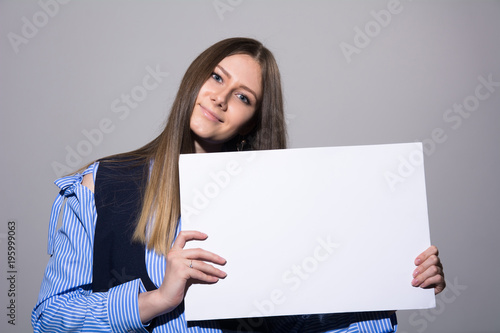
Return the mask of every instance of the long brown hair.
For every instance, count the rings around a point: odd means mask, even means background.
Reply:
[[[182,80],[176,97],[173,103],[167,123],[161,134],[152,141],[139,149],[126,153],[107,157],[101,161],[126,161],[151,164],[147,185],[143,194],[142,207],[132,240],[147,243],[148,248],[153,248],[157,253],[166,255],[175,238],[177,225],[180,215],[179,174],[178,165],[179,153],[195,153],[193,135],[190,129],[190,119],[199,90],[210,76],[215,68],[225,57],[236,54],[248,54],[259,63],[262,71],[262,97],[253,120],[254,126],[245,139],[247,148],[258,150],[286,148],[286,134],[280,73],[274,57],[271,52],[258,41],[247,38],[229,38],[216,43],[204,51],[191,63]],[[236,150],[237,138],[233,138],[225,144],[224,151]],[[149,220],[154,223],[148,226]]]

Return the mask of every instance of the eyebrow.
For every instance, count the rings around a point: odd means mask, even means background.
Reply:
[[[241,89],[242,88],[248,91],[252,94],[253,94],[257,102],[258,100],[256,93],[252,90],[252,89],[245,85],[241,85]],[[228,78],[230,78],[232,77],[222,66],[218,65],[216,67],[220,69]]]

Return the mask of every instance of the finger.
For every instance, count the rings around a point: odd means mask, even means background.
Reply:
[[[171,258],[172,259],[167,258],[167,269],[165,270],[173,274],[167,274],[162,284],[171,285],[176,284],[180,281],[184,281],[184,283],[191,279],[199,280],[205,282],[212,283],[217,281],[221,278],[225,278],[227,274],[221,270],[213,266],[202,261],[193,260],[179,257]]]
[[[183,250],[183,257],[187,259],[194,260],[205,261],[220,265],[224,265],[228,261],[222,257],[214,253],[198,248],[194,248],[196,249],[189,249]]]
[[[201,261],[192,260],[191,262],[190,260],[190,264],[188,267],[193,270],[197,270],[207,275],[208,275],[220,278],[224,278],[228,275],[225,272],[215,267],[214,266]]]
[[[204,262],[193,260],[194,261],[189,260],[189,265],[186,265],[181,269],[185,275],[186,280],[196,281],[196,283],[202,282],[207,283],[214,283],[221,279],[226,278],[227,274],[221,270],[215,267]],[[190,264],[193,267],[189,267]]]
[[[418,286],[418,287],[426,289],[434,288],[435,295],[436,294],[438,294],[443,291],[446,285],[444,278],[442,275],[436,275],[429,278],[428,278]]]
[[[215,275],[207,274],[199,270],[191,269],[190,278],[190,283],[194,282],[195,283],[200,283],[200,282],[204,283],[208,283],[210,284],[218,282],[218,281],[222,278]]]
[[[422,288],[433,288],[440,284],[441,284],[445,281],[444,280],[443,276],[439,275],[434,275],[424,280],[424,282],[419,286]]]
[[[436,266],[442,269],[443,268],[439,258],[435,255],[431,255],[422,263],[415,269],[412,275],[415,277],[421,274],[433,266]]]
[[[418,256],[417,257],[415,260],[415,265],[419,265],[425,261],[431,256],[433,255],[438,256],[439,254],[438,248],[436,246],[432,245],[428,248]]]
[[[437,265],[433,265],[428,268],[419,274],[415,276],[413,280],[412,279],[412,284],[413,286],[417,286],[426,287],[433,283],[433,281],[444,279],[443,274],[442,268]]]
[[[204,233],[197,231],[193,230],[190,230],[186,231],[180,231],[172,247],[172,249],[183,249],[186,243],[187,242],[193,240],[204,240],[209,236]]]

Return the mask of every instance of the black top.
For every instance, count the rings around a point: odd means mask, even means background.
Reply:
[[[143,190],[146,184],[147,170],[145,165],[133,165],[129,162],[115,163],[100,161],[95,183],[95,202],[97,213],[97,219],[95,231],[92,288],[93,292],[104,292],[117,285],[140,278],[147,291],[157,289],[148,276],[145,260],[145,245],[131,241],[141,207]]]

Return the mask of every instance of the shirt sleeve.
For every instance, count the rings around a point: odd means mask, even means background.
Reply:
[[[98,163],[94,163],[86,169],[83,173],[58,179],[55,183],[61,189],[53,205],[49,226],[48,251],[50,258],[43,278],[37,303],[32,312],[31,319],[34,332],[65,332],[70,331],[93,332],[147,332],[140,320],[138,309],[138,294],[145,290],[140,280],[134,280],[112,288],[107,292],[92,292],[92,279],[94,234],[97,215],[93,193],[86,187],[81,184],[84,175],[91,173],[95,176],[97,171]],[[57,230],[61,210],[63,211],[61,227]],[[61,209],[64,202],[64,210]]]

